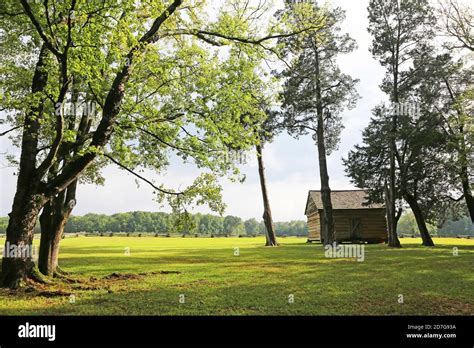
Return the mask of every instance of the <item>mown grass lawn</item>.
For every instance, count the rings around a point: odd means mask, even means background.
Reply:
[[[57,280],[51,285],[43,287],[27,287],[18,291],[0,290],[0,315],[284,315],[470,315],[474,314],[474,240],[452,239],[435,239],[436,248],[420,247],[420,239],[402,239],[403,249],[395,250],[382,245],[369,245],[365,247],[365,262],[348,259],[329,259],[324,257],[324,248],[318,244],[306,244],[303,238],[280,238],[281,246],[277,248],[264,248],[264,238],[148,238],[126,237],[80,237],[64,239],[61,244],[60,265],[65,271],[70,272],[69,280]],[[103,279],[112,273],[117,273],[116,279]],[[453,247],[458,247],[458,256],[453,255]],[[290,294],[294,299],[294,303],[289,303]],[[402,294],[404,303],[398,303]],[[234,255],[239,247],[239,256]]]

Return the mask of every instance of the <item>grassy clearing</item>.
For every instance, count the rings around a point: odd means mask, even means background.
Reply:
[[[81,237],[62,240],[60,265],[80,282],[58,281],[44,288],[28,288],[17,291],[0,290],[0,315],[269,315],[388,315],[392,314],[411,315],[474,314],[474,240],[450,239],[435,239],[436,248],[421,248],[419,239],[402,239],[405,248],[398,250],[390,249],[383,245],[366,245],[364,263],[346,259],[326,259],[322,245],[304,243],[306,239],[288,238],[279,240],[283,244],[277,248],[264,248],[264,238],[239,238],[203,239],[185,238]],[[115,279],[102,279],[114,272],[122,276]],[[289,294],[294,295],[294,304],[287,303]],[[459,248],[459,256],[453,256],[453,247]],[[404,296],[404,304],[398,304],[399,294]],[[235,247],[240,247],[240,256],[234,256]],[[180,294],[185,295],[185,304],[179,302]],[[70,294],[74,294],[76,302],[70,303]],[[130,248],[130,256],[126,255],[125,248]],[[179,273],[166,273],[161,271],[174,271]]]

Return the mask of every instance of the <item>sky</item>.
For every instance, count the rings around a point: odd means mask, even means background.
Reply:
[[[357,89],[362,98],[358,101],[357,108],[343,112],[343,121],[345,128],[342,133],[339,148],[328,157],[328,164],[331,189],[335,190],[355,188],[345,174],[342,160],[354,146],[362,141],[362,132],[369,122],[372,108],[385,98],[379,87],[385,71],[373,58],[369,50],[371,38],[367,30],[368,25],[367,10],[368,0],[335,0],[331,2],[346,10],[346,20],[342,25],[343,32],[348,32],[358,42],[358,49],[339,60],[341,70],[360,80]],[[305,220],[304,211],[308,190],[320,189],[317,148],[310,136],[302,137],[297,140],[283,133],[265,147],[263,155],[266,167],[267,182],[274,221]],[[169,211],[168,207],[159,205],[154,199],[152,189],[142,182],[138,187],[134,176],[109,165],[103,172],[106,179],[105,186],[80,185],[77,194],[77,203],[73,215],[83,215],[89,213],[113,214],[118,212],[139,211]],[[242,184],[223,179],[221,183],[223,188],[223,199],[227,206],[225,214],[238,216],[245,219],[254,218],[261,220],[263,210],[256,156],[251,154],[247,164],[240,166],[241,172],[246,175],[246,181]],[[7,137],[0,137],[0,217],[10,213],[16,184],[14,169],[9,167],[4,157],[5,153],[14,151]],[[166,174],[159,177],[151,172],[145,172],[146,176],[153,179],[157,183],[163,183],[168,187],[178,188],[187,186],[199,173],[193,166],[181,164],[178,160],[173,160]],[[205,207],[196,207],[193,212],[210,213],[209,209]]]

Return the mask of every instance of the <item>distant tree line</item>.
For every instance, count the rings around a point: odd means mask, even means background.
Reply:
[[[183,215],[171,214],[160,212],[145,212],[137,211],[135,212],[119,213],[111,215],[97,214],[89,214],[82,216],[71,216],[64,230],[67,233],[90,232],[106,233],[109,232],[125,232],[129,233],[148,232],[163,234],[171,233],[213,235],[219,236],[224,235],[234,236],[241,235],[261,235],[265,234],[265,227],[263,221],[258,221],[255,219],[244,220],[239,217],[229,215],[221,217],[221,216],[209,214],[191,214]],[[275,222],[275,230],[277,235],[300,236],[307,235],[307,226],[305,221],[291,221],[289,222]],[[8,222],[8,217],[0,217],[0,233],[5,233]],[[39,226],[35,232],[39,232]]]
[[[89,214],[82,216],[72,216],[65,227],[65,233],[92,232],[104,233],[109,232],[125,232],[129,233],[150,232],[163,234],[170,233],[198,234],[204,235],[265,235],[265,227],[264,222],[253,219],[244,220],[238,217],[229,215],[224,217],[210,214],[189,214],[186,218],[172,214],[160,212],[129,212],[111,215],[97,214]],[[474,235],[474,226],[470,221],[469,217],[465,216],[461,218],[448,220],[440,227],[428,225],[430,234],[443,236]],[[307,236],[307,224],[303,221],[290,221],[288,222],[275,222],[275,233],[280,236]],[[419,233],[415,218],[410,211],[400,217],[398,234],[411,234],[418,235]],[[8,222],[8,217],[0,217],[0,233],[5,233]],[[39,225],[35,231],[39,234]]]
[[[448,220],[440,227],[435,226],[431,224],[427,224],[427,227],[430,234],[434,236],[449,236],[466,235],[470,235],[474,236],[474,226],[468,216],[466,216],[456,219]],[[416,220],[414,214],[410,212],[402,215],[398,223],[398,234],[401,235],[405,234],[412,235],[419,235],[419,232]]]
[[[229,215],[224,217],[210,214],[189,214],[186,219],[178,215],[159,212],[139,212],[118,213],[113,215],[95,214],[89,214],[82,216],[72,216],[65,227],[65,233],[92,232],[104,233],[109,232],[124,232],[129,233],[150,232],[162,234],[177,233],[221,236],[222,235],[265,235],[265,222],[252,219],[244,220],[238,217]],[[443,236],[474,235],[474,227],[468,216],[448,220],[440,227],[428,224],[429,234]],[[288,222],[275,222],[275,233],[280,236],[307,236],[307,224],[303,221],[290,221]],[[408,212],[400,216],[398,234],[419,235],[417,224],[413,213]],[[5,233],[8,222],[8,217],[0,217],[0,233]],[[38,225],[35,232],[40,233]]]

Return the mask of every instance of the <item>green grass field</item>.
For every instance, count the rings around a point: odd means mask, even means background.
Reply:
[[[27,287],[17,291],[0,289],[0,315],[284,315],[474,315],[474,240],[452,239],[435,239],[436,248],[420,247],[420,239],[402,239],[404,248],[400,250],[389,249],[384,245],[368,245],[365,249],[365,262],[360,262],[350,259],[325,259],[323,246],[316,244],[306,244],[303,238],[280,238],[281,246],[277,248],[264,248],[264,238],[224,238],[220,239],[107,237],[79,237],[62,240],[59,265],[69,273],[69,279],[56,280],[50,285],[42,287]],[[453,247],[458,247],[458,256],[453,255]],[[237,246],[240,252],[239,256],[234,256]],[[117,273],[115,277],[104,278],[112,273]],[[290,295],[294,297],[294,303],[289,303]],[[404,303],[398,303],[402,294]],[[128,247],[131,254],[125,255]]]

